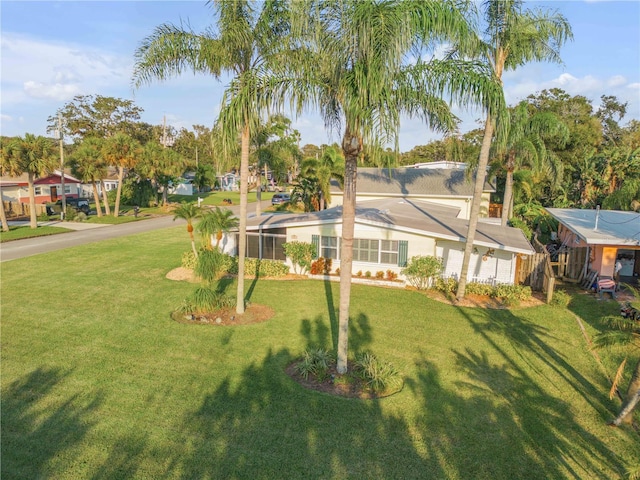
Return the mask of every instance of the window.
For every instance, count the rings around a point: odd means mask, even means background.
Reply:
[[[285,261],[286,257],[283,246],[286,241],[286,235],[272,234],[247,233],[246,239],[247,237],[246,257],[251,258],[256,258]]]
[[[324,258],[331,259],[338,259],[338,237],[326,237],[322,236],[321,239],[321,249],[320,256]]]
[[[67,184],[65,184],[65,194],[71,194],[71,185]]]
[[[380,259],[379,263],[386,264],[398,265],[399,242],[390,240],[381,240],[380,245]]]
[[[35,186],[34,189],[35,195],[38,196],[43,195],[42,189],[43,188],[39,186]]]
[[[365,262],[378,263],[378,240],[362,239],[354,239],[353,250],[353,261]]]

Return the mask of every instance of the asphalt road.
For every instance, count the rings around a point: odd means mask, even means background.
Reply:
[[[170,215],[117,225],[104,225],[63,223],[59,225],[66,228],[74,228],[73,232],[55,235],[31,238],[7,242],[0,244],[0,262],[8,261],[94,242],[166,228],[172,227],[184,224],[184,220],[173,221],[173,216]],[[255,213],[255,203],[249,203],[248,207],[249,217]],[[262,201],[262,210],[270,206],[270,201]],[[235,205],[230,208],[237,215],[240,207]]]

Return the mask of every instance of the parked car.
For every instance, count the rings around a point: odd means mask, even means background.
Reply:
[[[278,205],[280,205],[288,202],[291,200],[290,195],[291,194],[285,193],[277,193],[273,195],[271,202],[273,206]]]
[[[90,210],[89,202],[87,199],[79,198],[74,198],[70,197],[65,199],[66,206],[74,208],[77,212],[82,212],[88,215]],[[62,210],[62,201],[61,199],[56,202],[47,205],[47,214],[52,215],[60,213]]]

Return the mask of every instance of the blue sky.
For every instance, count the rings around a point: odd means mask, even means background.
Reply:
[[[161,124],[165,115],[169,125],[190,129],[193,124],[213,125],[225,85],[209,77],[189,74],[163,83],[156,83],[133,90],[130,83],[134,52],[141,40],[162,23],[188,21],[194,30],[201,31],[211,24],[212,12],[205,1],[79,1],[4,1],[0,3],[1,33],[0,134],[5,135],[46,134],[46,119],[76,95],[93,94],[131,99],[144,110],[142,120],[152,124]],[[505,94],[510,104],[548,88],[559,87],[573,95],[582,95],[594,101],[596,108],[601,95],[613,95],[630,104],[624,123],[631,119],[640,119],[640,1],[526,1],[526,7],[550,7],[558,10],[567,17],[573,28],[574,39],[562,49],[563,65],[533,63],[504,75]],[[325,131],[322,120],[311,111],[294,120],[294,127],[300,131],[303,143],[321,144],[339,140],[338,134],[331,135]],[[405,151],[439,137],[415,120],[404,119],[400,134],[400,148]],[[463,120],[461,131],[467,131],[478,126],[479,112],[455,111]]]

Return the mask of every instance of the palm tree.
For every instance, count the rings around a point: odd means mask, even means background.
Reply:
[[[15,158],[9,153],[12,151],[11,144],[6,137],[0,137],[0,175],[19,176],[21,172]],[[10,229],[7,220],[6,213],[4,209],[4,202],[0,196],[0,200],[1,206],[0,217],[2,224],[2,231],[7,233]]]
[[[272,0],[264,2],[259,13],[255,9],[256,3],[248,0],[227,1],[215,0],[210,3],[215,7],[217,31],[210,29],[200,34],[173,24],[165,24],[156,28],[153,34],[145,38],[135,54],[133,81],[136,88],[155,79],[162,80],[179,75],[187,70],[209,74],[219,79],[223,72],[233,74],[233,81],[225,93],[222,111],[217,123],[225,146],[225,153],[241,138],[240,173],[240,195],[237,304],[236,313],[244,314],[244,264],[246,245],[246,231],[250,133],[259,125],[262,110],[271,100],[257,95],[258,78],[264,80],[268,72],[275,50],[282,49],[284,45],[283,39],[288,33],[287,14],[284,1]]]
[[[342,188],[344,179],[344,159],[337,148],[330,146],[323,150],[321,158],[315,158],[311,157],[304,160],[300,166],[300,174],[304,177],[316,179],[320,192],[320,203],[319,207],[322,211],[331,202],[330,183],[332,178],[336,179]]]
[[[604,319],[605,324],[613,328],[597,335],[594,339],[594,348],[615,347],[620,347],[636,354],[640,349],[640,318],[636,319],[619,316],[611,316]],[[627,389],[626,395],[619,413],[611,424],[615,426],[633,423],[633,411],[640,402],[640,357],[639,357]],[[619,366],[610,391],[610,399],[617,392],[625,366],[629,357],[627,353]],[[630,287],[636,300],[630,304],[636,311],[640,311],[640,291]]]
[[[215,247],[217,250],[224,233],[226,233],[237,227],[239,222],[230,209],[220,209],[217,205],[214,210],[204,213],[201,220],[196,227],[198,232],[202,234],[203,238],[208,249],[211,249],[212,242],[212,238],[215,234],[216,240]]]
[[[119,133],[106,139],[103,150],[104,157],[112,165],[118,166],[118,182],[115,206],[114,211],[114,217],[118,217],[125,168],[130,168],[134,166],[140,153],[140,145],[134,138],[122,133]]]
[[[550,138],[556,139],[558,145],[563,146],[568,141],[569,131],[567,127],[554,113],[538,111],[526,101],[522,101],[514,108],[510,110],[509,115],[510,120],[505,139],[497,142],[498,156],[504,160],[504,167],[506,171],[506,179],[501,223],[503,227],[507,225],[508,219],[512,217],[513,208],[514,171],[527,163],[535,172],[548,171],[549,176],[558,180],[562,178],[561,166],[554,156],[552,151],[546,148],[545,141]]]
[[[559,49],[567,40],[572,38],[572,31],[567,19],[556,11],[549,12],[541,9],[523,11],[523,0],[485,0],[482,5],[487,30],[473,42],[459,45],[459,50],[463,55],[484,59],[491,68],[502,86],[503,70],[512,70],[531,61],[549,61],[560,62]],[[493,112],[487,110],[482,144],[477,168],[473,198],[463,260],[456,298],[460,300],[464,298],[471,255],[476,231],[489,156],[496,118]],[[504,116],[500,119],[499,128],[507,128]]]
[[[502,101],[487,69],[477,64],[449,59],[426,62],[422,60],[424,48],[436,40],[462,41],[469,31],[464,14],[453,1],[389,1],[312,2],[312,11],[299,12],[294,16],[315,36],[309,42],[314,52],[304,52],[305,75],[298,86],[297,99],[318,105],[327,127],[342,130],[342,151],[345,161],[342,215],[342,239],[337,367],[339,374],[347,371],[348,331],[355,217],[356,183],[357,164],[365,145],[375,153],[383,150],[375,147],[390,143],[396,144],[401,114],[422,118],[428,126],[444,132],[455,130],[456,120],[443,98],[445,94],[452,100],[460,104],[478,103],[489,106]],[[297,8],[305,4],[293,3]]]
[[[174,221],[179,218],[187,221],[187,231],[190,237],[193,252],[196,258],[199,256],[195,245],[195,239],[193,233],[194,228],[193,225],[193,220],[201,216],[202,212],[201,208],[196,205],[192,202],[182,202],[179,206],[174,209]]]
[[[51,140],[42,136],[38,136],[28,133],[23,137],[17,137],[8,145],[6,154],[13,165],[13,171],[19,175],[26,172],[28,176],[28,191],[30,203],[30,227],[33,229],[37,228],[37,217],[35,203],[35,191],[34,184],[35,178],[43,175],[53,170],[55,166],[55,145]]]
[[[106,166],[103,162],[102,150],[103,148],[103,141],[96,137],[85,138],[72,155],[72,171],[85,183],[91,183],[96,207],[97,216],[102,218],[102,211],[97,184],[105,175],[107,170]]]

